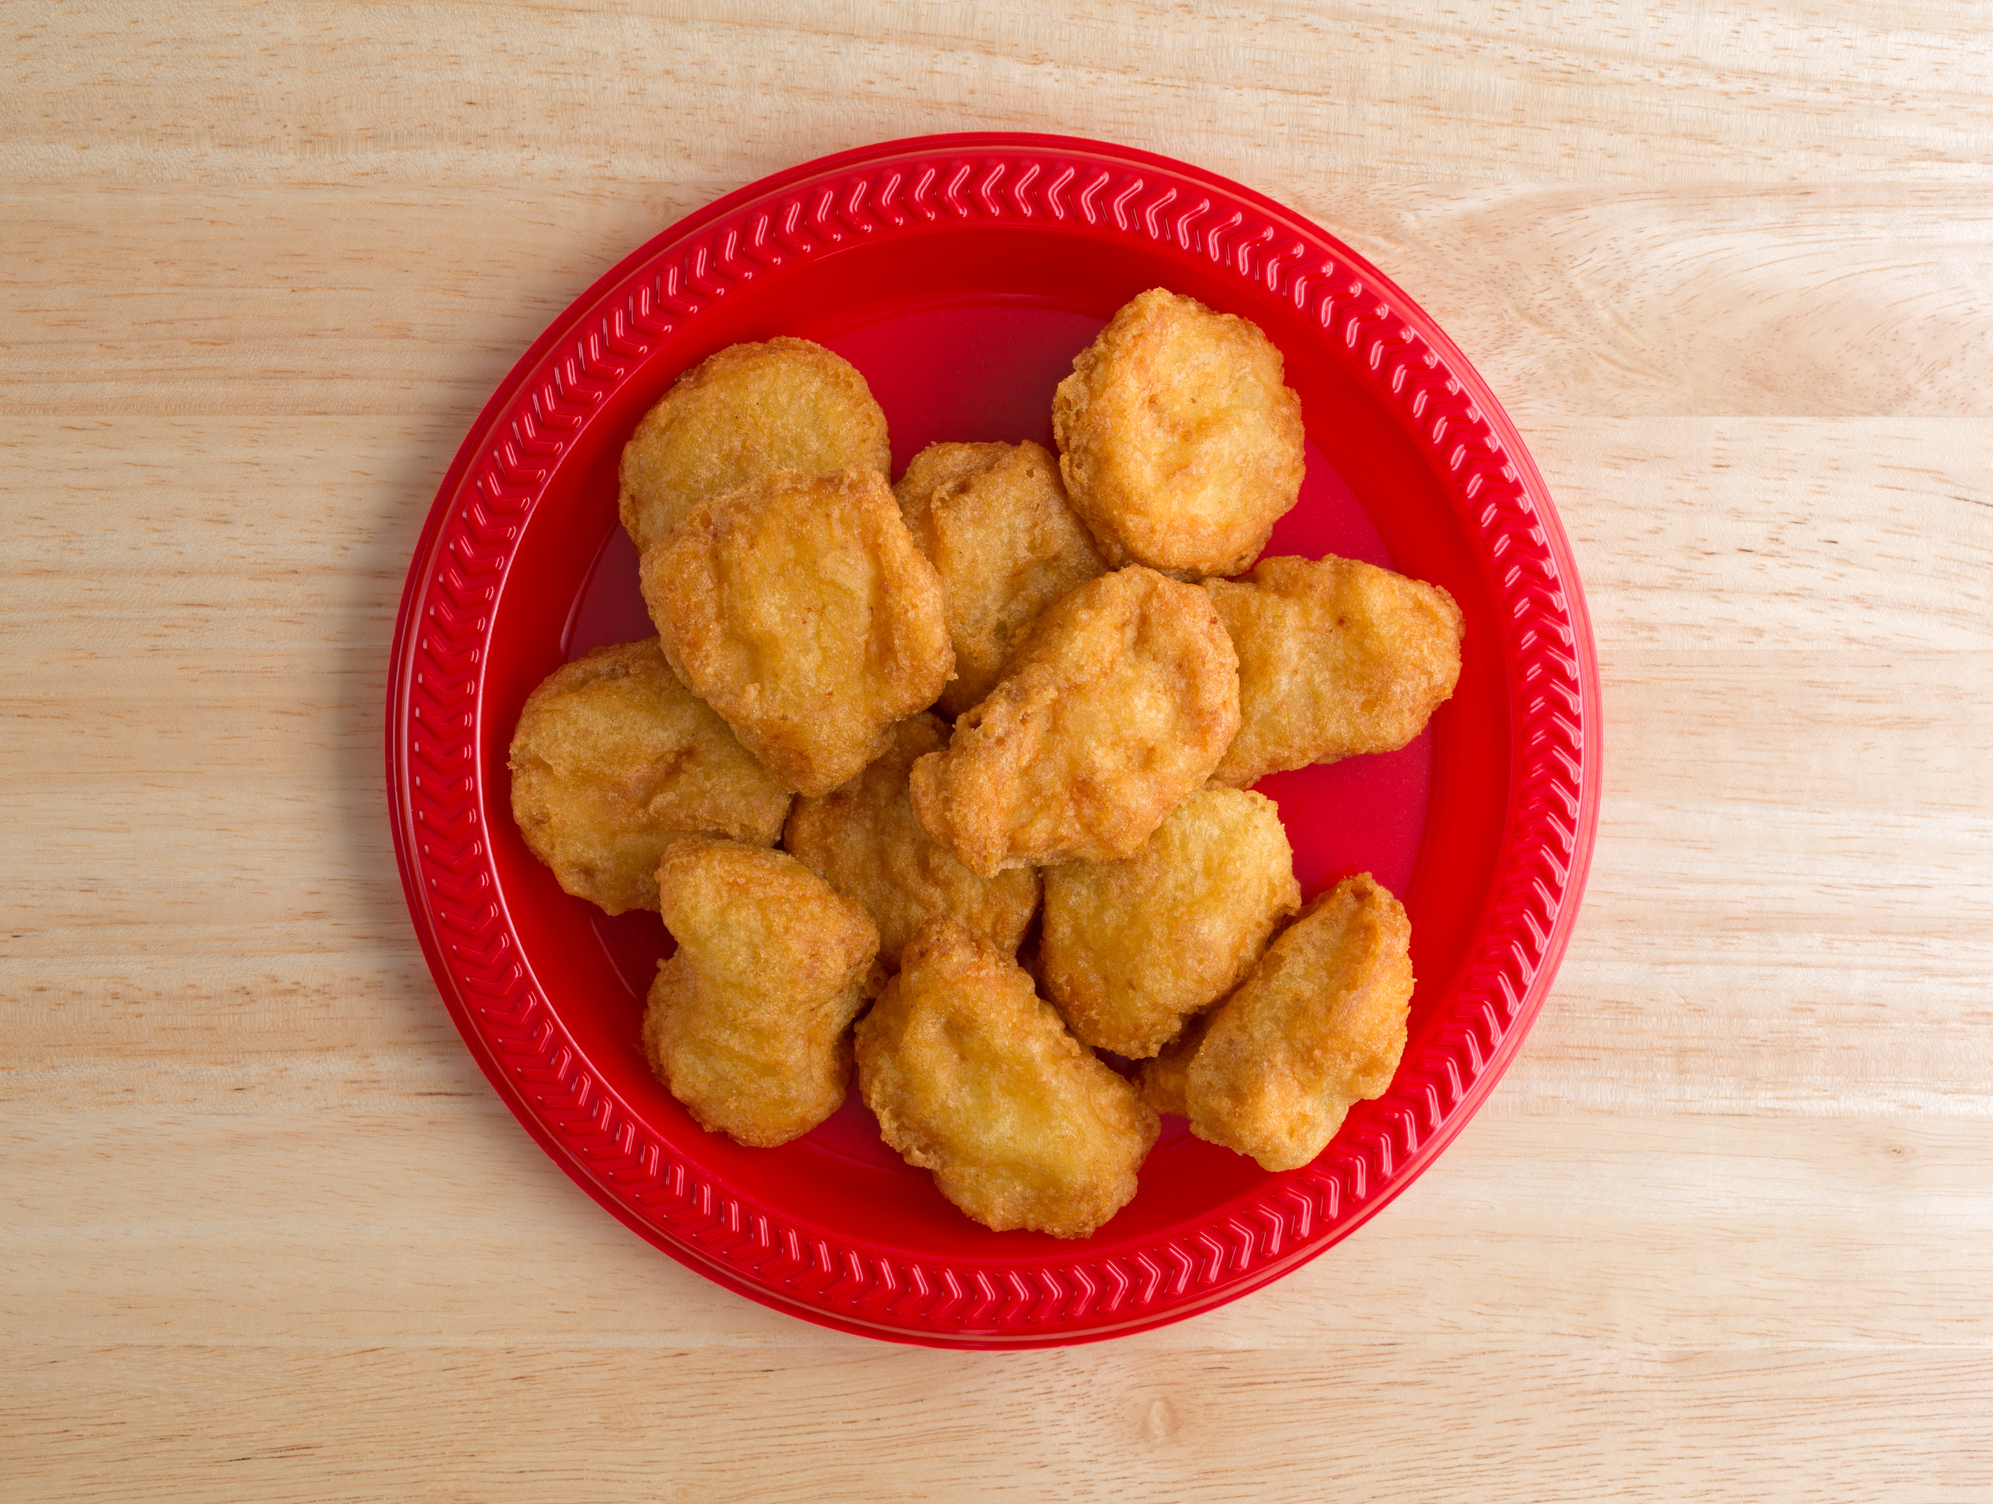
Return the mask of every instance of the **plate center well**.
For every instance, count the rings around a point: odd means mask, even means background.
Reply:
[[[1034,441],[1052,448],[1051,409],[1054,389],[1105,319],[1038,300],[1012,298],[944,302],[865,315],[838,326],[796,330],[843,355],[865,376],[888,421],[896,477],[915,453],[933,441]],[[1311,895],[1349,872],[1367,871],[1400,896],[1410,887],[1426,823],[1434,761],[1429,730],[1402,751],[1269,777],[1257,787],[1280,806],[1304,894]],[[1275,529],[1267,554],[1339,555],[1391,567],[1394,560],[1360,501],[1311,437],[1300,503]],[[653,634],[637,585],[637,555],[627,535],[613,522],[569,614],[564,656],[571,660],[599,646]],[[634,1019],[670,939],[655,914],[629,914],[614,919],[590,909],[594,933],[629,993],[600,1004]],[[881,1141],[870,1114],[853,1095],[841,1110],[795,1146],[847,1164],[912,1174]],[[1152,1160],[1193,1144],[1176,1119],[1169,1119]],[[582,513],[615,518],[612,466],[597,472],[610,491]]]

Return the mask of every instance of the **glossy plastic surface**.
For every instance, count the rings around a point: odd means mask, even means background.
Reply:
[[[981,134],[888,143],[794,168],[683,220],[613,270],[550,326],[487,405],[442,485],[411,567],[394,645],[386,751],[396,841],[412,915],[445,1002],[482,1068],[528,1130],[593,1197],[661,1249],[734,1290],[809,1319],[874,1336],[954,1346],[1017,1347],[1093,1340],[1178,1319],[1244,1294],[1318,1254],[1366,1220],[1432,1161],[1487,1094],[1538,1010],[1575,918],[1596,820],[1600,734],[1594,650],[1571,557],[1542,482],[1493,398],[1444,335],[1386,279],[1326,233],[1251,191],[1186,165],[1098,142]],[[724,345],[788,332],[821,341],[859,366],[888,415],[896,468],[930,440],[1049,439],[1051,390],[1114,307],[1157,284],[1254,319],[1283,350],[1309,433],[1303,501],[1278,527],[1268,553],[1344,553],[1445,585],[1467,614],[1463,678],[1424,736],[1402,752],[1275,776],[1259,786],[1281,805],[1305,893],[1368,869],[1407,903],[1418,981],[1405,1060],[1387,1097],[1360,1105],[1311,1167],[1273,1176],[1167,1120],[1134,1202],[1087,1242],[987,1231],[966,1220],[884,1146],[857,1095],[813,1134],[777,1150],[747,1150],[699,1129],[649,1074],[637,1043],[643,991],[669,941],[654,914],[609,919],[564,893],[525,849],[510,819],[506,749],[523,698],[553,667],[594,645],[648,635],[630,545],[616,524],[616,462],[632,426],[678,373]]]

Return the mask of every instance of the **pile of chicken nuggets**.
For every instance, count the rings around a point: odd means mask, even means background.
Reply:
[[[1163,1111],[1272,1171],[1305,1165],[1325,1147],[1354,1103],[1387,1090],[1404,1048],[1413,977],[1404,907],[1364,873],[1304,902],[1277,807],[1247,787],[1268,773],[1403,747],[1456,687],[1464,619],[1445,590],[1349,559],[1258,558],[1303,479],[1303,419],[1278,351],[1253,323],[1157,288],[1122,307],[1057,388],[1054,454],[1034,442],[931,444],[890,484],[887,421],[855,368],[796,337],[728,347],[682,376],[640,423],[622,455],[619,505],[657,637],[597,650],[553,673],[526,701],[511,745],[512,807],[522,836],[567,891],[607,910],[656,909],[677,943],[649,992],[642,1042],[656,1075],[702,1126],[754,1147],[806,1134],[841,1105],[853,1070],[886,1141],[982,1225],[1085,1238],[1130,1201]]]

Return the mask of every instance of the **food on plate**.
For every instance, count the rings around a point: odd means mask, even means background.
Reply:
[[[620,467],[619,516],[641,553],[659,542],[697,506],[772,470],[793,468],[820,473],[861,467],[885,475],[890,465],[886,420],[861,375],[843,359],[808,340],[782,336],[767,342],[730,345],[683,374],[642,420],[623,450]]]
[[[687,833],[720,834],[751,844],[774,844],[792,799],[744,749],[723,720],[685,689],[669,668],[656,638],[601,648],[557,669],[530,694],[520,715],[510,747],[511,811],[529,850],[552,870],[564,890],[613,914],[658,907],[656,872],[664,846]]]
[[[660,966],[649,995],[643,1030],[646,1053],[657,1076],[702,1126],[758,1148],[779,1145],[807,1131],[832,1113],[844,1099],[852,1062],[849,1027],[876,986],[877,930],[866,912],[783,852],[694,836],[667,847],[657,875],[661,914],[678,947]]]
[[[1011,956],[1038,906],[1040,885],[1037,871],[1023,867],[981,879],[930,836],[914,816],[908,789],[909,771],[915,759],[944,745],[947,735],[936,717],[923,713],[894,726],[890,748],[849,782],[821,797],[799,800],[789,818],[782,842],[788,851],[842,894],[862,904],[880,928],[880,962],[897,969],[904,944],[923,923],[938,914],[948,914]]]
[[[1240,987],[1191,1035],[1145,1067],[1144,1098],[1168,1110],[1179,1098],[1194,1135],[1248,1155],[1270,1172],[1305,1165],[1325,1148],[1356,1101],[1380,1096],[1389,1088],[1407,1040],[1408,1009],[1414,982],[1409,952],[1410,927],[1402,904],[1364,873],[1319,896],[1276,938]]]
[[[857,1028],[859,1084],[887,1142],[912,1164],[931,1169],[941,1192],[973,1219],[995,1230],[1031,1229],[1070,1239],[1088,1236],[1133,1198],[1139,1166],[1156,1137],[1158,1120],[1130,1085],[1070,1036],[1052,1007],[1037,996],[1030,976],[1004,953],[944,915],[927,922],[906,946],[901,969]]]
[[[1139,852],[1115,861],[1073,863],[1044,869],[1044,916],[1038,968],[1048,995],[1082,1043],[1135,1059],[1153,1056],[1178,1034],[1186,1019],[1215,1004],[1238,983],[1262,953],[1275,926],[1301,906],[1290,846],[1276,806],[1262,795],[1227,788],[1195,790],[1167,816]]]
[[[983,702],[957,720],[949,748],[919,758],[910,777],[913,806],[922,825],[981,876],[1010,866],[1118,858],[1138,851],[1167,814],[1215,769],[1239,724],[1236,655],[1206,592],[1138,565],[1082,584],[1045,610],[999,684]]]
[[[1190,298],[1158,288],[1142,293],[1119,310],[1057,388],[1053,419],[1062,472],[1074,507],[1090,529],[1109,565],[1132,562],[1195,575],[1232,574],[1246,567],[1264,549],[1274,523],[1296,503],[1303,475],[1304,435],[1298,396],[1284,384],[1282,356],[1255,324],[1215,311]]]
[[[1455,688],[1460,670],[1464,616],[1445,589],[1349,559],[1280,557],[1261,560],[1244,581],[1204,581],[1240,657],[1242,727],[1213,776],[1221,783],[1242,787],[1268,774],[1363,753],[1396,750],[1411,741]]]
[[[514,813],[528,844],[569,890],[609,910],[656,907],[677,944],[650,988],[642,1039],[655,1074],[701,1125],[751,1147],[783,1144],[822,1122],[842,1101],[853,1062],[885,1140],[984,1226],[1086,1238],[1129,1202],[1163,1110],[1272,1170],[1304,1165],[1325,1147],[1355,1101],[1387,1090],[1405,1045],[1412,976],[1405,910],[1366,873],[1303,906],[1276,805],[1241,786],[1269,772],[1404,745],[1456,686],[1463,617],[1446,591],[1350,560],[1263,559],[1245,580],[1187,580],[1249,565],[1299,491],[1303,431],[1278,352],[1253,324],[1157,288],[1124,305],[1059,386],[1054,415],[1060,458],[1034,443],[934,443],[888,488],[885,420],[855,370],[819,347],[791,337],[725,349],[680,378],[623,451],[621,507],[658,639],[601,649],[551,675],[528,699],[512,744]],[[1014,960],[1043,894],[1044,920],[1031,973]],[[1097,1048],[1141,1062],[1138,1088],[1094,1056]]]
[[[998,682],[1007,661],[1042,608],[1083,582],[1101,574],[1104,568],[1065,493],[1055,460],[1041,445],[1027,441],[1017,445],[993,443],[937,443],[919,452],[894,490],[911,532],[939,574],[958,675],[941,694],[939,710],[952,717],[974,706]]]
[[[892,724],[933,704],[954,666],[938,578],[909,533],[883,476],[867,469],[824,474],[782,469],[702,504],[640,559],[641,586],[671,667],[685,684],[728,722],[742,743],[783,786],[812,797],[828,794],[887,748]]]

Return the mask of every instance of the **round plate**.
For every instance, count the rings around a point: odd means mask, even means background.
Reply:
[[[1427,1167],[1493,1087],[1539,1007],[1574,921],[1597,818],[1599,721],[1595,654],[1570,553],[1541,479],[1485,385],[1424,312],[1341,242],[1265,197],[1189,165],[1103,143],[1036,135],[955,135],[886,143],[813,162],[754,184],[681,221],[613,270],[555,320],[490,399],[441,486],[409,571],[393,649],[386,750],[395,839],[410,910],[443,999],[490,1082],[549,1154],[602,1205],[673,1257],[737,1292],[807,1319],[872,1336],[950,1346],[1023,1347],[1098,1339],[1173,1321],[1240,1296],[1300,1265],[1352,1231]],[[1448,588],[1468,621],[1460,686],[1420,739],[1400,752],[1283,774],[1259,785],[1281,805],[1305,894],[1367,869],[1407,904],[1418,980],[1404,1060],[1386,1097],[1357,1105],[1331,1146],[1308,1168],[1274,1175],[1167,1120],[1132,1203],[1086,1242],[986,1231],[885,1148],[855,1091],[829,1122],[778,1150],[750,1150],[699,1129],[649,1072],[638,1043],[643,993],[670,940],[652,913],[611,919],[563,892],[523,845],[509,814],[508,742],[525,696],[548,672],[597,643],[648,636],[631,547],[616,522],[617,458],[639,418],[680,372],[727,344],[791,333],[820,341],[856,364],[886,411],[897,469],[931,440],[1050,440],[1052,388],[1116,306],[1157,284],[1254,320],[1283,351],[1309,434],[1303,500],[1279,525],[1267,553],[1359,556]]]

